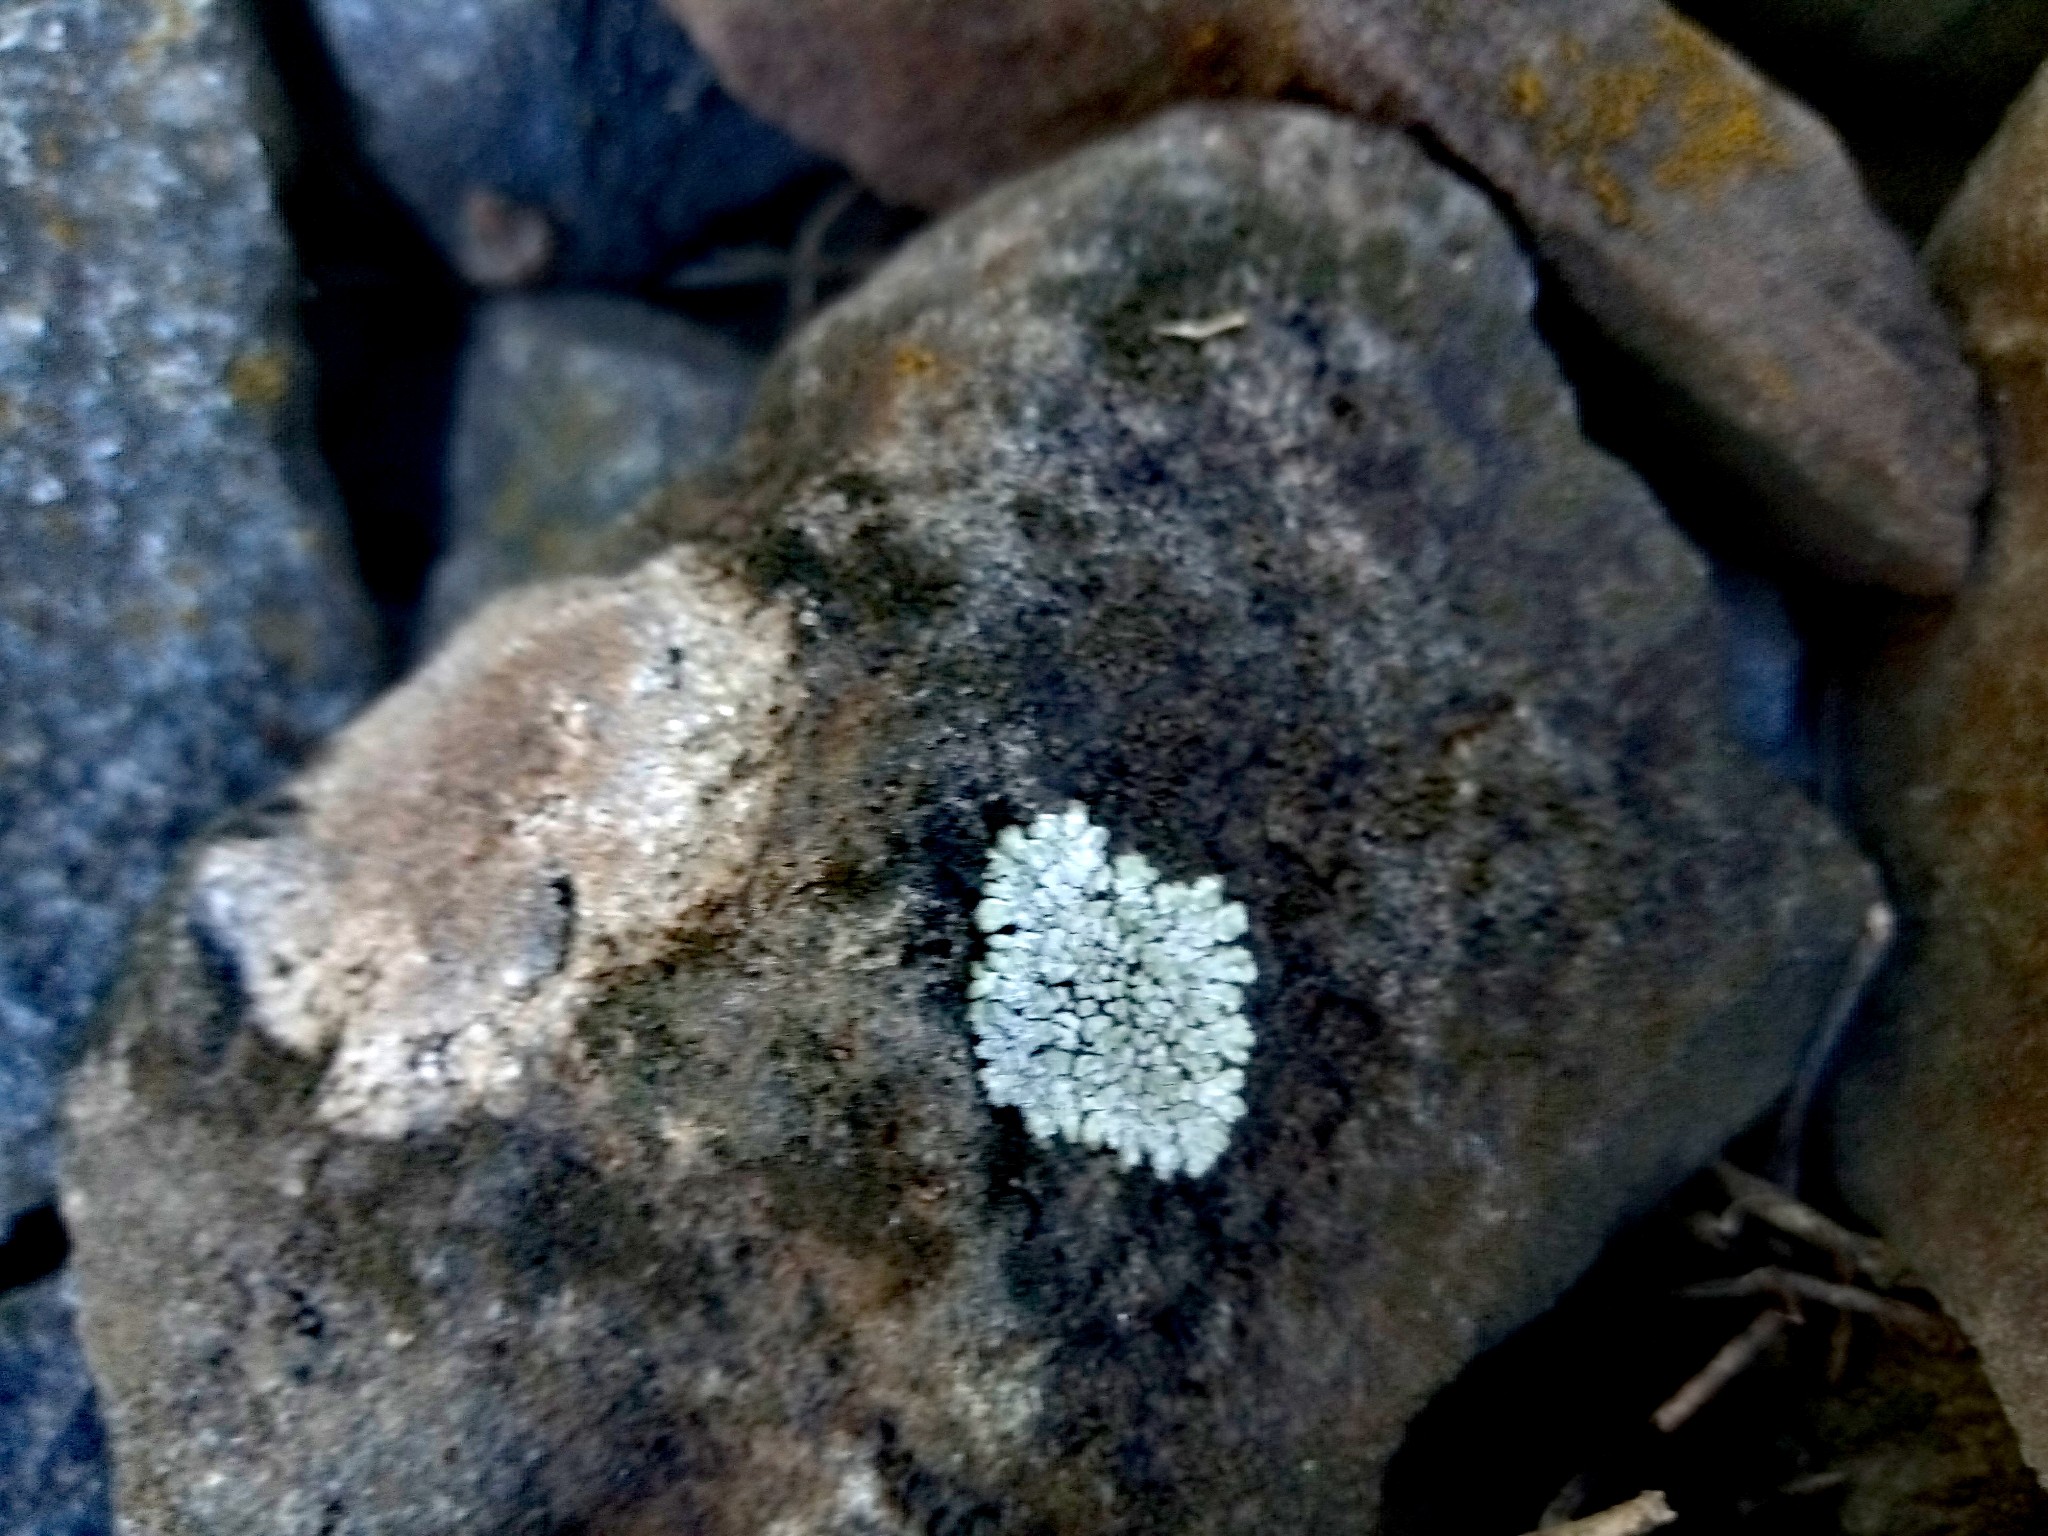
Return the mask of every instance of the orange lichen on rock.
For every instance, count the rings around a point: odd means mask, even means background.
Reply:
[[[1650,138],[1657,157],[1648,174],[1648,183],[1665,192],[1696,191],[1711,199],[1733,180],[1757,170],[1789,170],[1796,162],[1786,144],[1770,127],[1761,90],[1694,24],[1667,14],[1656,21],[1654,52],[1647,58],[1588,66],[1589,51],[1578,38],[1564,38],[1554,51],[1562,72],[1554,82],[1532,63],[1517,65],[1506,78],[1506,98],[1516,117],[1543,125],[1539,144],[1546,159],[1569,165],[1611,225],[1627,225],[1636,218],[1640,178],[1615,161],[1614,152]]]
[[[1750,172],[1790,169],[1796,162],[1787,145],[1772,131],[1766,116],[1763,98],[1755,82],[1738,73],[1727,56],[1695,24],[1672,14],[1658,21],[1659,42],[1667,61],[1666,73],[1673,85],[1680,137],[1652,172],[1657,185],[1669,190],[1698,189],[1711,196],[1729,182]]]

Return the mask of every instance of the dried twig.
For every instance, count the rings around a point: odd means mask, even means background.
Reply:
[[[1588,1481],[1586,1474],[1580,1473],[1567,1482],[1552,1499],[1538,1519],[1537,1532],[1548,1532],[1572,1522],[1584,1505]]]
[[[1739,1277],[1693,1285],[1678,1293],[1689,1299],[1719,1299],[1770,1294],[1790,1302],[1800,1298],[1832,1307],[1840,1311],[1860,1313],[1911,1334],[1929,1344],[1948,1344],[1953,1337],[1949,1324],[1935,1313],[1852,1286],[1776,1266],[1763,1266]]]
[[[1744,1211],[1787,1234],[1842,1257],[1884,1289],[1898,1284],[1905,1274],[1904,1265],[1886,1244],[1875,1238],[1850,1231],[1777,1186],[1724,1161],[1715,1169],[1732,1198]]]
[[[1690,1420],[1705,1405],[1783,1335],[1795,1319],[1776,1309],[1764,1312],[1714,1356],[1703,1369],[1688,1381],[1652,1415],[1652,1423],[1662,1432],[1671,1433]]]
[[[1198,344],[1244,328],[1250,323],[1250,316],[1243,310],[1234,310],[1211,317],[1171,321],[1156,325],[1153,329],[1155,336]]]
[[[1677,1517],[1661,1491],[1648,1491],[1622,1504],[1583,1519],[1547,1528],[1540,1536],[1638,1536],[1675,1521]]]
[[[1820,1026],[1803,1051],[1797,1076],[1780,1123],[1772,1171],[1778,1182],[1795,1193],[1800,1186],[1805,1158],[1805,1139],[1814,1108],[1838,1060],[1841,1045],[1880,969],[1891,952],[1897,928],[1895,912],[1881,899],[1867,909],[1863,929]]]

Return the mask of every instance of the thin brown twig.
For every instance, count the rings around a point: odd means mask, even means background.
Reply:
[[[1638,1536],[1675,1521],[1677,1517],[1661,1491],[1648,1491],[1622,1504],[1596,1514],[1542,1531],[1539,1536]]]
[[[1668,1434],[1681,1427],[1737,1376],[1755,1362],[1763,1352],[1780,1339],[1795,1320],[1784,1312],[1774,1309],[1760,1314],[1744,1331],[1729,1342],[1704,1367],[1656,1410],[1651,1419],[1658,1430]]]
[[[1883,1289],[1895,1286],[1905,1275],[1905,1266],[1887,1245],[1873,1237],[1851,1231],[1770,1182],[1724,1161],[1715,1167],[1733,1202],[1750,1214],[1782,1232],[1844,1258]]]
[[[1932,1344],[1948,1343],[1953,1336],[1947,1322],[1932,1312],[1863,1289],[1777,1266],[1762,1266],[1738,1277],[1689,1286],[1678,1294],[1688,1299],[1721,1299],[1768,1294],[1789,1301],[1797,1298],[1872,1317]]]

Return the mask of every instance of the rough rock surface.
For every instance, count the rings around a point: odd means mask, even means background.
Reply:
[[[130,923],[153,897],[181,838],[280,772],[363,697],[376,664],[339,522],[297,431],[301,361],[288,326],[292,274],[252,116],[253,47],[240,11],[216,0],[152,7],[73,0],[12,0],[0,5],[0,514],[6,517],[0,575],[0,1133],[0,1221],[50,1194],[47,1075],[108,983]]]
[[[1575,302],[1654,377],[1672,421],[1762,493],[1772,544],[1830,577],[1928,595],[1953,590],[1965,572],[1985,469],[1972,383],[1902,241],[1872,212],[1842,148],[1821,121],[1657,0],[1063,0],[1023,8],[1000,0],[669,0],[737,93],[802,138],[844,158],[883,192],[936,207],[1161,103],[1190,96],[1302,94],[1365,114],[1417,122],[1510,202]]]
[[[1714,610],[1703,568],[1631,477],[1578,438],[1568,395],[1528,320],[1532,278],[1495,213],[1401,138],[1303,108],[1179,112],[1002,190],[926,234],[783,355],[730,468],[679,492],[644,536],[660,553],[628,575],[505,596],[278,801],[203,853],[152,929],[71,1100],[67,1196],[89,1349],[108,1401],[125,1517],[136,1532],[1359,1532],[1407,1418],[1462,1362],[1552,1301],[1622,1215],[1663,1191],[1770,1100],[1836,979],[1873,884],[1828,824],[1733,744],[1719,718]],[[1216,872],[1250,917],[1248,1110],[1213,1172],[1170,1182],[1026,1128],[979,1093],[965,1015],[978,885],[996,831],[1073,800],[1171,881]]]
[[[0,1442],[0,1528],[15,1536],[98,1536],[110,1528],[109,1483],[100,1422],[93,1406],[93,1388],[72,1326],[75,1298],[71,1277],[57,1276],[0,1296]]]
[[[2009,105],[2048,51],[2048,0],[1685,0],[1685,9],[1778,81],[1824,112],[1849,142],[1881,207],[1912,234],[1923,234],[1935,221]]]
[[[657,275],[662,262],[718,219],[746,209],[825,163],[735,103],[655,0],[474,0],[461,4],[418,4],[405,0],[313,0],[315,12],[358,110],[366,148],[389,182],[413,207],[460,270],[488,286],[512,284],[548,273],[563,279],[631,281]]]
[[[587,568],[596,545],[670,477],[722,454],[739,431],[757,383],[759,362],[716,334],[649,306],[627,300],[585,294],[511,297],[486,305],[474,327],[459,388],[449,453],[448,548],[432,578],[424,627],[430,641],[440,638],[487,597],[511,584]]]
[[[1857,721],[1860,807],[1892,875],[1907,921],[1908,944],[1864,1060],[1844,1085],[1841,1108],[1846,1181],[1853,1195],[1904,1249],[1976,1342],[2034,1468],[2048,1469],[2048,970],[2043,938],[2048,898],[2048,619],[2040,598],[2048,538],[2048,214],[2039,192],[2048,171],[2048,75],[2024,96],[1939,229],[1932,255],[2000,411],[2001,484],[1981,571],[1952,614],[1898,640],[1864,679]]]

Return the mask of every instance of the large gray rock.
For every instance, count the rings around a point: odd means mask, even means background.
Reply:
[[[461,376],[449,449],[448,548],[431,579],[423,629],[435,641],[488,597],[510,584],[584,569],[603,540],[670,476],[712,460],[732,444],[751,402],[759,371],[758,360],[717,335],[652,307],[623,299],[582,294],[508,297],[486,305],[475,324]]]
[[[1659,0],[1061,0],[1020,7],[1005,0],[668,0],[739,96],[801,138],[843,158],[880,191],[928,206],[946,206],[1001,177],[1174,100],[1218,95],[1305,97],[1422,128],[1509,203],[1570,299],[1639,370],[1660,431],[1737,476],[1755,496],[1728,534],[1837,580],[1930,595],[1954,590],[1966,569],[1986,469],[1972,381],[1901,240],[1873,211],[1839,142],[1819,119]]]
[[[377,665],[336,510],[299,431],[304,367],[289,324],[293,275],[252,116],[253,45],[241,11],[219,0],[154,11],[93,0],[18,0],[0,7],[0,506],[7,554],[0,567],[0,996],[0,1219],[51,1194],[48,1134],[36,1134],[48,1071],[69,1047],[110,977],[131,921],[153,897],[180,841],[229,804],[268,783],[363,698]]]
[[[1831,826],[1733,744],[1718,713],[1715,612],[1703,568],[1631,477],[1579,439],[1569,398],[1528,320],[1532,277],[1489,205],[1395,136],[1301,108],[1182,111],[998,192],[919,239],[780,359],[732,468],[674,494],[631,575],[528,586],[491,604],[278,801],[206,847],[155,923],[71,1101],[67,1212],[131,1530],[139,1532],[1363,1531],[1407,1419],[1464,1361],[1553,1301],[1622,1216],[1668,1189],[1777,1093],[1851,946],[1873,883]],[[996,832],[1072,801],[1176,883],[1214,872],[1251,918],[1249,1109],[1204,1178],[1159,1179],[994,1110],[978,1079],[965,992],[982,944],[971,916]]]
[[[733,101],[678,27],[650,0],[470,0],[461,4],[419,4],[404,0],[312,0],[312,6],[359,117],[365,147],[383,175],[416,212],[460,271],[486,285],[508,285],[543,276],[628,283],[659,275],[663,262],[722,218],[730,218],[827,165]]]
[[[240,8],[207,0],[151,8],[92,0],[7,0],[0,4],[0,771],[0,1224],[53,1195],[52,1079],[112,976],[132,921],[153,898],[181,842],[230,803],[268,784],[348,714],[376,673],[371,634],[334,509],[298,433],[303,367],[289,324],[294,282],[252,115],[254,48]],[[0,1328],[0,1525],[11,1531],[71,1532],[95,1527],[98,1440],[62,1427],[89,1413],[67,1308],[25,1297],[6,1302]]]

